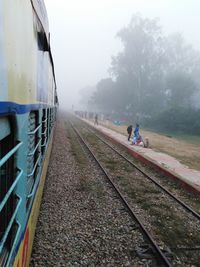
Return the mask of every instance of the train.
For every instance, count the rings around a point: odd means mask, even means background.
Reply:
[[[29,266],[33,242],[46,174],[51,151],[54,128],[55,128],[56,114],[58,106],[57,90],[54,66],[50,43],[49,24],[44,0],[0,0],[0,267],[22,267]]]

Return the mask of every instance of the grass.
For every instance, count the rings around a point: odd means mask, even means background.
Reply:
[[[80,182],[79,186],[79,190],[82,191],[84,191],[88,193],[92,193],[98,197],[100,198],[104,196],[104,193],[102,185],[95,181],[91,181],[87,176],[89,174],[84,175],[84,172],[87,171],[88,165],[88,161],[83,149],[82,148],[79,143],[78,140],[78,139],[75,134],[71,128],[69,128],[68,131],[68,136],[67,136],[70,141],[71,144],[71,148],[69,152],[73,155],[81,170],[82,174],[79,181]],[[67,122],[66,124],[66,129],[67,127]]]
[[[193,169],[200,170],[200,136],[196,135],[190,135],[185,133],[163,132],[154,129],[146,128],[141,128],[141,134],[143,138],[148,137],[150,144],[150,148],[157,152],[162,152],[166,154],[170,155],[178,160],[183,164],[188,166],[188,167]],[[110,123],[109,125],[104,125],[104,126],[122,134],[127,136],[126,131],[126,126],[116,126]]]
[[[105,193],[104,193],[102,185],[95,181],[88,180],[88,178],[84,176],[83,175],[80,179],[80,191],[84,191],[90,193],[88,192],[92,193],[98,197],[99,198],[103,198],[101,197],[105,196]]]
[[[79,142],[72,129],[68,129],[67,123],[66,122],[66,126],[68,134],[68,139],[70,140],[71,146],[70,152],[74,157],[77,162],[80,166],[82,168],[83,168],[88,164],[87,159],[82,148],[79,143]]]
[[[185,141],[189,143],[195,144],[196,145],[200,145],[200,136],[198,135],[194,135],[182,133],[166,131],[161,131],[153,129],[146,128],[146,129],[144,128],[145,131],[149,131],[153,133],[157,133],[158,134],[163,135],[170,138],[175,138],[179,140]]]
[[[180,218],[178,214],[176,215],[174,210],[170,208],[170,204],[162,202],[157,207],[150,197],[148,201],[147,199],[141,196],[141,194],[138,195],[138,189],[136,194],[135,190],[132,188],[125,190],[129,196],[135,199],[138,205],[144,210],[149,213],[150,216],[155,217],[155,220],[151,221],[154,226],[154,230],[161,238],[164,243],[171,247],[184,244],[190,246],[194,243],[199,243],[199,236],[195,229],[191,230],[193,234],[193,239],[189,238],[189,233],[188,224],[185,224],[181,217]],[[148,190],[148,193],[153,192],[155,190]],[[166,235],[165,230],[168,234]]]
[[[116,170],[117,166],[117,162],[114,161],[109,159],[105,159],[104,161],[106,165],[106,166],[108,169],[113,171]]]
[[[147,128],[142,128],[142,130],[158,134],[163,135],[170,138],[175,138],[179,140],[185,141],[189,143],[195,144],[196,145],[200,145],[200,136],[198,135],[194,135],[190,134],[182,133],[167,131],[160,131],[155,129]],[[121,131],[121,126],[125,126],[125,128],[128,126],[122,125],[121,125],[117,127],[113,124],[109,125],[102,123],[103,126],[108,128],[112,130],[114,129],[114,130],[118,129],[117,131],[124,134],[125,135],[127,135],[126,131]]]

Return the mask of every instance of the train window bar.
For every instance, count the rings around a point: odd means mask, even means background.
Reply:
[[[32,172],[27,175],[28,177],[29,178],[33,176],[37,167],[40,165],[41,157],[41,155],[38,156],[40,157],[38,157],[36,162],[33,168]]]
[[[19,201],[18,202],[18,203],[15,209],[13,214],[7,227],[2,238],[1,237],[0,246],[0,254],[2,250],[8,237],[9,231],[10,233],[11,228],[13,225],[16,218],[17,213],[21,204],[21,200]],[[16,180],[18,181],[16,182],[18,182],[20,178],[22,175],[23,171],[21,171]],[[3,209],[3,205],[1,205],[1,210]],[[13,190],[15,188],[14,186]],[[17,183],[15,185],[16,186]]]
[[[48,129],[48,140],[51,132],[50,125],[50,119],[51,111],[49,107],[47,111],[48,127],[47,125]]]
[[[9,232],[10,232],[14,224],[15,224],[16,230],[14,239],[12,243],[11,249],[9,254],[8,257],[5,258],[1,266],[6,263],[8,264],[5,266],[11,266],[9,265],[8,265],[10,261],[14,251],[16,249],[16,245],[19,238],[21,228],[21,224],[17,221],[16,217],[19,210],[20,206],[22,202],[22,201],[21,197],[16,196],[18,197],[18,202],[14,212],[5,233],[3,239],[1,240],[0,247],[0,253],[2,252],[5,247],[6,240],[8,239]]]
[[[12,148],[11,141],[12,137],[8,118],[4,118],[0,120],[0,121],[4,134],[0,136],[0,153],[1,157],[0,162],[0,179],[1,184],[0,193],[0,216],[1,220],[0,233],[0,260],[1,264],[5,264],[11,256],[11,253],[14,249],[15,244],[19,234],[19,225],[16,220],[17,213],[18,213],[21,203],[21,198],[16,195],[15,192],[16,187],[20,180],[23,174],[23,170],[19,169],[14,170],[14,157],[23,143],[21,141]],[[11,238],[12,233],[15,235]],[[14,232],[14,227],[16,228]],[[2,181],[5,180],[5,183]]]
[[[21,170],[11,186],[6,194],[0,204],[0,212],[1,212],[8,200],[14,190],[22,175],[23,171]]]
[[[48,129],[47,125],[48,125],[47,109],[45,109],[43,110],[42,123],[42,143],[41,145],[42,149],[42,153],[44,153],[46,148],[48,133]]]
[[[10,157],[14,155],[22,144],[22,142],[21,142],[18,144],[4,156],[0,161],[0,167],[2,167],[4,163],[6,163],[9,159]]]
[[[39,124],[38,126],[34,131],[28,132],[28,135],[31,135],[36,134],[42,125],[43,124]]]
[[[16,219],[17,230],[16,233],[13,243],[10,253],[9,257],[7,262],[9,263],[13,254],[15,249],[16,249],[17,242],[19,238],[21,229],[22,227],[19,221]],[[19,207],[22,201],[21,197],[17,196],[19,200]]]
[[[52,131],[52,127],[53,129],[55,119],[54,118],[54,110],[55,109],[51,108],[50,122],[50,128]]]
[[[37,183],[37,179],[41,164],[41,158],[42,160],[41,151],[41,147],[42,139],[40,136],[40,130],[42,127],[42,123],[38,124],[37,123],[38,118],[39,116],[37,112],[31,112],[29,116],[29,126],[28,137],[29,135],[28,144],[28,148],[29,148],[27,156],[28,165],[27,174],[27,187],[26,191],[27,199],[27,210],[29,207],[31,202],[30,200],[30,193],[32,193],[36,183]]]
[[[29,153],[28,154],[29,158],[31,156],[34,156],[36,151],[38,150],[39,146],[41,143],[42,139],[40,137],[39,140],[35,147],[34,147],[33,151],[32,151]]]

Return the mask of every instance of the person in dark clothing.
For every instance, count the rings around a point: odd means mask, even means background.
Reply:
[[[98,115],[96,113],[95,118],[94,125],[98,125]]]
[[[129,141],[132,133],[133,127],[132,125],[129,125],[127,129],[128,137],[128,141]]]

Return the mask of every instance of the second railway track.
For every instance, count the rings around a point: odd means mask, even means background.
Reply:
[[[199,266],[200,258],[199,252],[200,250],[200,239],[199,214],[188,205],[174,196],[168,189],[162,188],[157,182],[147,179],[148,174],[141,171],[125,157],[120,155],[118,151],[113,150],[106,141],[101,139],[84,125],[84,127],[76,120],[76,127],[78,127],[78,131],[83,137],[89,145],[91,150],[97,157],[105,171],[111,177],[112,181],[123,194],[125,199],[130,207],[136,213],[138,218],[157,243],[160,250],[164,249],[165,250],[171,252],[169,260],[166,257],[166,266]]]

